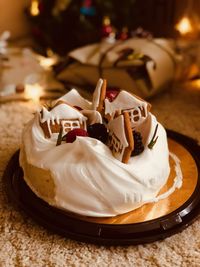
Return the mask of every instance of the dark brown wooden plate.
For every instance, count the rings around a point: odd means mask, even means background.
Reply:
[[[170,197],[165,200],[155,204],[147,204],[140,208],[132,212],[111,218],[95,218],[83,217],[68,213],[49,205],[34,194],[27,185],[23,178],[23,172],[19,165],[19,150],[13,155],[8,164],[3,177],[7,192],[9,197],[13,203],[23,210],[32,218],[37,222],[46,228],[56,233],[76,240],[98,244],[111,245],[117,245],[140,244],[154,241],[165,238],[179,232],[192,223],[197,218],[200,213],[200,148],[194,140],[188,137],[170,130],[168,130],[168,139],[174,153],[177,153],[184,165],[183,178],[183,184],[182,188],[173,193]],[[164,212],[162,207],[168,207]],[[154,215],[149,216],[154,210]]]

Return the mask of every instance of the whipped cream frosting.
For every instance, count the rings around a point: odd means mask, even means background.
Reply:
[[[173,156],[176,166],[176,172],[177,176],[171,189],[162,196],[157,197],[157,194],[167,181],[170,172],[169,159],[169,155],[166,132],[162,125],[156,121],[156,117],[149,112],[148,119],[149,128],[144,138],[145,144],[145,149],[140,155],[130,158],[128,164],[124,164],[115,158],[109,148],[99,140],[89,137],[77,137],[73,143],[63,143],[59,146],[55,146],[57,136],[53,135],[48,139],[44,137],[44,134],[40,126],[40,115],[38,112],[33,119],[27,124],[24,130],[22,140],[22,146],[20,154],[20,163],[24,171],[24,179],[36,195],[46,201],[51,205],[80,215],[100,217],[114,216],[131,211],[146,203],[158,201],[158,198],[166,197],[173,192],[176,188],[181,186],[181,172],[178,159]],[[31,175],[29,166],[34,166],[44,171],[47,175],[40,175],[41,182],[48,176],[53,180],[54,188],[54,194],[50,196],[41,193],[38,187],[30,179]],[[158,123],[157,134],[159,137],[153,149],[146,147],[152,138],[155,128]]]

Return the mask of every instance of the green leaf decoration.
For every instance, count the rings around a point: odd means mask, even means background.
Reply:
[[[63,128],[61,125],[60,129],[57,140],[56,146],[61,145],[62,141],[62,138]]]
[[[154,132],[153,136],[149,144],[148,143],[148,148],[150,149],[154,149],[153,148],[156,143],[158,139],[158,136],[156,136],[157,131],[158,127],[158,124],[157,124],[155,129]]]

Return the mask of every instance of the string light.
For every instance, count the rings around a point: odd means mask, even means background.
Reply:
[[[48,48],[47,47],[46,53],[48,57],[50,57],[54,56],[54,53],[52,49]]]
[[[41,67],[42,67],[46,70],[50,70],[53,65],[57,62],[57,58],[55,57],[39,57],[39,62]]]
[[[182,37],[190,39],[197,39],[199,35],[200,31],[200,26],[199,15],[196,11],[195,6],[195,2],[192,0],[188,0],[186,6],[185,10],[182,17],[179,22],[175,25],[175,28],[179,33]]]
[[[42,56],[38,56],[38,59],[41,67],[42,67],[46,70],[50,70],[53,65],[57,63],[59,58],[58,59],[58,55],[57,55],[49,48],[48,47],[46,51],[47,57]]]
[[[200,92],[200,79],[198,79],[192,82],[193,86],[197,89],[195,90],[199,90]]]
[[[193,30],[193,28],[191,22],[188,17],[184,17],[178,22],[180,23],[177,23],[175,27],[176,29],[177,30],[178,30],[181,35],[185,35],[192,32]]]
[[[33,102],[38,103],[39,103],[39,101],[43,91],[43,88],[38,84],[26,84],[25,87],[25,94],[27,99],[31,99]]]
[[[30,14],[33,16],[38,16],[40,12],[39,7],[39,1],[37,0],[32,0],[30,8]]]
[[[103,25],[107,26],[111,24],[110,19],[108,16],[105,16],[103,19]]]

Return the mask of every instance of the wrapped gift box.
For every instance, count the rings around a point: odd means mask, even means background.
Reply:
[[[106,41],[82,47],[72,51],[68,55],[65,67],[58,73],[57,78],[62,81],[80,86],[84,86],[88,84],[95,86],[96,81],[99,77],[107,79],[109,86],[123,89],[129,91],[146,98],[153,95],[170,84],[174,80],[176,69],[176,55],[171,41],[164,39],[154,39],[132,38],[124,41],[117,41],[114,43],[110,43]]]

